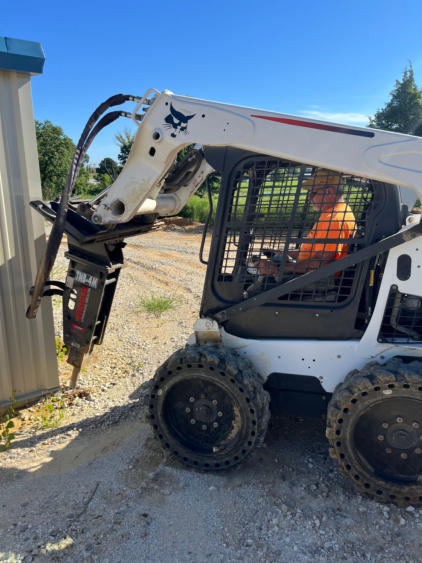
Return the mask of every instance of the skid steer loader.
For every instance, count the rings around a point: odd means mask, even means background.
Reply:
[[[422,138],[364,128],[346,126],[149,90],[143,97],[117,95],[104,102],[92,115],[78,143],[61,202],[32,202],[33,207],[54,223],[34,286],[27,316],[33,319],[43,295],[61,294],[63,298],[64,339],[76,379],[85,354],[102,341],[123,260],[124,238],[155,229],[161,217],[177,214],[212,172],[221,176],[221,183],[200,313],[186,347],[173,354],[156,372],[149,400],[149,420],[164,449],[187,465],[203,470],[219,470],[238,464],[263,442],[271,410],[317,417],[327,412],[327,435],[330,453],[358,490],[386,503],[422,505],[422,230],[420,216],[409,212],[417,197],[422,197]],[[72,188],[85,153],[97,132],[126,111],[103,112],[130,99],[137,104],[130,117],[137,123],[136,137],[126,165],[115,182],[91,201],[71,199]],[[69,266],[65,283],[48,280],[63,232],[67,233]],[[333,211],[349,215],[349,230],[346,236],[341,226],[332,227]],[[178,163],[175,159],[182,148],[195,144],[194,148]]]

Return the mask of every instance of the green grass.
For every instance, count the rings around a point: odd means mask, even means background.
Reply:
[[[205,223],[208,216],[209,210],[209,205],[207,197],[200,197],[194,194],[188,201],[180,213],[181,217],[189,218],[193,220],[198,222]],[[217,206],[218,196],[216,195],[212,197],[213,203],[213,214],[210,220],[209,226],[212,226],[214,223],[215,211]]]
[[[147,312],[158,316],[167,311],[175,308],[175,301],[172,297],[158,296],[152,296],[152,297],[141,299],[141,308]]]

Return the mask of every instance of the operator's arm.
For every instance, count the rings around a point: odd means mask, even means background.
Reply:
[[[336,255],[336,251],[325,251],[321,251],[313,252],[311,258],[300,260],[290,263],[286,263],[283,272],[287,274],[291,274],[295,273],[300,274],[317,269],[333,261]]]
[[[294,262],[286,262],[283,269],[283,274],[302,274],[317,269],[322,266],[331,262],[335,259],[336,251],[318,251],[312,253],[312,257]],[[257,261],[255,264],[260,275],[276,275],[280,273],[277,265],[270,260],[266,259]],[[298,256],[299,251],[293,251],[288,254],[293,257],[293,252]]]

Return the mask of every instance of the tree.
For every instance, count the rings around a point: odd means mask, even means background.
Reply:
[[[43,122],[36,121],[35,124],[38,153],[42,191],[42,195],[44,199],[52,199],[60,195],[63,191],[75,149],[73,141],[64,133],[62,128],[53,124],[48,119]],[[84,191],[87,186],[88,175],[83,165],[76,181],[75,193],[80,193]],[[89,161],[86,155],[84,162]]]
[[[97,191],[101,191],[105,189],[113,183],[113,181],[110,176],[106,173],[99,175],[99,183],[100,181],[99,190]]]
[[[125,165],[127,160],[134,141],[135,135],[131,133],[126,128],[123,133],[118,133],[114,136],[120,148],[120,151],[118,155],[118,159],[121,166]]]
[[[410,62],[409,67],[405,69],[401,80],[396,80],[395,88],[390,93],[391,99],[386,104],[384,108],[377,111],[374,117],[370,119],[370,123],[369,127],[410,134],[422,135],[422,93],[415,83],[413,69]]]
[[[97,169],[97,174],[102,175],[106,174],[114,181],[120,173],[121,168],[111,157],[105,157],[100,163]]]

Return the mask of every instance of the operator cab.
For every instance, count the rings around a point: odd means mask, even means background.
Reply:
[[[209,148],[204,149],[206,159],[222,176],[221,195],[218,206],[201,310],[201,316],[213,317],[215,312],[240,302],[246,297],[264,292],[294,277],[283,271],[288,260],[287,251],[296,250],[305,242],[310,231],[321,213],[312,207],[307,191],[301,186],[318,172],[318,168],[302,163],[289,161],[230,148]],[[271,299],[263,304],[230,317],[224,325],[226,332],[245,338],[301,338],[342,339],[359,338],[365,330],[373,311],[386,258],[384,253],[352,266],[338,271],[315,283],[307,283],[298,289]],[[350,254],[399,231],[402,225],[400,200],[397,186],[345,174],[341,178],[344,199],[353,212],[356,222],[354,236],[342,242],[346,249],[346,254]],[[257,284],[257,273],[251,265],[269,248],[274,249],[281,261],[278,275],[261,276]]]

